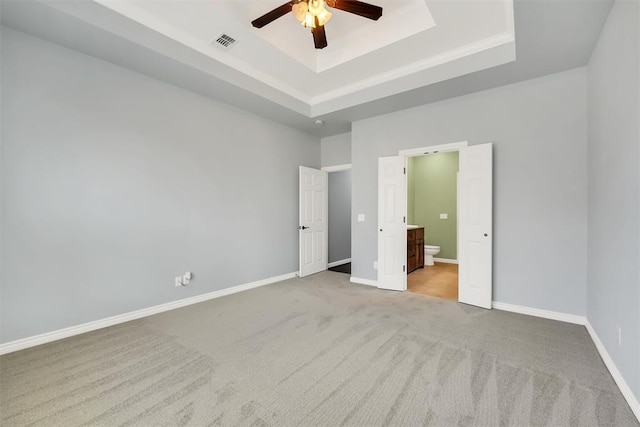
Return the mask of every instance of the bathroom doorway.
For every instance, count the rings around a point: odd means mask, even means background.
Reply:
[[[328,270],[340,273],[351,275],[351,164],[347,164],[337,166],[325,167],[321,169],[328,172]]]
[[[458,225],[457,202],[457,180],[459,168],[459,154],[458,150],[441,152],[434,150],[414,156],[407,157],[407,220],[408,228],[416,227],[425,230],[419,234],[424,237],[416,242],[424,247],[417,248],[414,252],[412,246],[416,244],[411,238],[411,231],[408,232],[408,254],[415,252],[418,256],[418,262],[423,265],[408,269],[407,282],[407,291],[447,299],[458,301],[458,269],[457,246]],[[418,250],[423,251],[423,255]]]
[[[412,265],[407,246],[409,235],[406,218],[407,212],[407,190],[406,167],[408,158],[423,155],[427,153],[459,151],[459,167],[457,191],[458,233],[458,301],[464,303],[488,309],[492,308],[492,264],[493,230],[492,218],[493,192],[493,152],[491,142],[469,146],[467,142],[462,142],[400,151],[398,156],[378,157],[378,259],[374,264],[377,269],[377,288],[398,291],[407,291],[407,267]]]

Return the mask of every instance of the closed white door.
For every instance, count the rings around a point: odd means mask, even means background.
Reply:
[[[328,209],[327,172],[300,166],[299,175],[299,249],[300,253],[299,262],[300,277],[310,275],[327,269],[328,245]]]
[[[459,230],[458,235],[459,279],[459,302],[490,309],[492,301],[492,144],[488,143],[461,148],[459,152],[458,199]]]
[[[379,158],[378,183],[378,193],[379,197],[378,204],[378,288],[401,291],[406,291],[406,224],[405,220],[406,200],[406,189],[405,158],[397,156]]]

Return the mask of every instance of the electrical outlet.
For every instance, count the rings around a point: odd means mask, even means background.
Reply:
[[[378,268],[378,263],[379,262],[375,261],[373,263],[373,268],[377,270]]]
[[[622,334],[621,329],[622,328],[618,327],[617,332],[617,337],[618,345],[621,346],[622,344]]]
[[[184,286],[183,281],[182,283],[183,278],[182,276],[178,276],[176,277],[175,278],[175,287],[182,287]]]

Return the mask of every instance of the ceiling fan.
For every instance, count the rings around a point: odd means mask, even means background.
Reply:
[[[382,7],[354,0],[290,0],[290,1],[278,7],[251,22],[255,28],[261,28],[290,12],[293,12],[294,17],[304,26],[311,29],[316,49],[322,49],[328,45],[324,26],[333,14],[327,10],[327,6],[374,20],[378,20],[382,15]]]

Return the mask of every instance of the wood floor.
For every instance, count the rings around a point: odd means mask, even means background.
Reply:
[[[426,266],[422,269],[417,270],[408,275],[407,280],[407,290],[410,292],[458,301],[458,264],[438,263],[437,261],[434,266]]]

